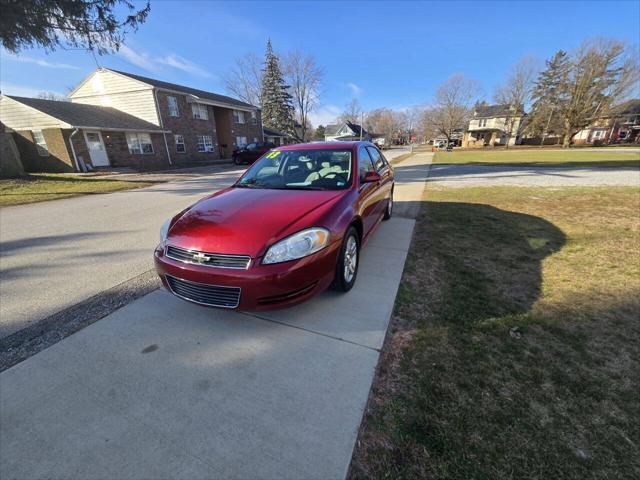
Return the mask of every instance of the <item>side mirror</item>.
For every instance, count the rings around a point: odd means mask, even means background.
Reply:
[[[382,179],[381,178],[380,174],[374,171],[367,171],[362,179],[362,183],[371,183],[378,182]]]

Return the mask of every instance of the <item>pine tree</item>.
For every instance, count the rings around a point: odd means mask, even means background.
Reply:
[[[287,133],[293,133],[294,127],[293,117],[294,109],[292,102],[292,98],[288,91],[288,87],[285,82],[283,74],[279,64],[279,60],[273,51],[271,41],[268,39],[261,88],[262,108],[262,118],[264,126],[279,131]]]
[[[571,67],[569,59],[566,52],[559,50],[551,59],[546,61],[546,69],[540,73],[539,78],[534,89],[532,97],[532,108],[529,117],[529,124],[528,128],[531,133],[542,135],[559,135],[563,132],[562,113],[568,100],[567,83]]]

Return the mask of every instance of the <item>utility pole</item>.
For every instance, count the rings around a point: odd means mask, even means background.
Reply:
[[[362,141],[363,135],[363,119],[364,113],[365,112],[361,111],[361,115],[360,132],[360,141]]]

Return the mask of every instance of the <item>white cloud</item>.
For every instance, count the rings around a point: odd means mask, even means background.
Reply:
[[[41,88],[33,87],[25,85],[21,85],[5,82],[0,82],[0,90],[2,94],[18,96],[25,97],[37,97],[38,94],[44,92],[53,93],[58,96],[65,97],[65,94],[50,90],[46,88]]]
[[[22,55],[16,55],[3,50],[2,53],[2,59],[24,63],[29,63],[37,65],[43,67],[47,68],[62,69],[77,69],[80,67],[73,65],[64,63],[52,62],[45,60],[33,57]]]
[[[351,90],[353,96],[358,97],[362,94],[364,90],[359,86],[357,84],[353,83],[349,82],[351,83],[347,83],[347,87]]]
[[[137,52],[125,45],[122,45],[118,53],[129,62],[145,70],[155,73],[159,73],[163,66],[168,66],[185,72],[194,75],[204,77],[212,77],[211,74],[190,61],[176,54],[171,53],[163,57],[153,56],[148,53],[143,51]]]
[[[118,50],[118,54],[126,59],[130,63],[139,67],[145,70],[150,71],[156,73],[160,70],[159,66],[152,60],[148,54],[144,52],[140,53],[137,52],[125,45],[121,45],[120,49]]]
[[[175,54],[171,54],[164,57],[156,59],[158,62],[186,72],[195,75],[205,77],[211,77],[212,75],[208,72],[189,61]]]
[[[316,127],[319,125],[324,125],[331,124],[335,122],[337,117],[342,113],[342,108],[335,105],[328,104],[321,107],[315,111],[309,114],[309,118],[313,126]]]

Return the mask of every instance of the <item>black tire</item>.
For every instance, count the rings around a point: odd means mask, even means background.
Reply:
[[[385,214],[384,212],[383,220],[387,220],[391,218],[393,213],[393,188],[392,188],[388,201],[388,203],[385,209]]]
[[[240,157],[235,156],[234,158],[233,156],[233,162],[237,165],[241,165],[242,163],[239,158]]]
[[[331,286],[332,289],[341,292],[349,292],[355,283],[357,277],[360,254],[360,240],[357,230],[351,225],[344,236],[337,262],[334,280]],[[347,270],[347,266],[345,263],[345,259],[349,255],[348,250],[353,248],[353,242],[355,242],[355,265],[351,264],[353,271],[350,278],[348,278]],[[352,250],[351,255],[354,254]]]

